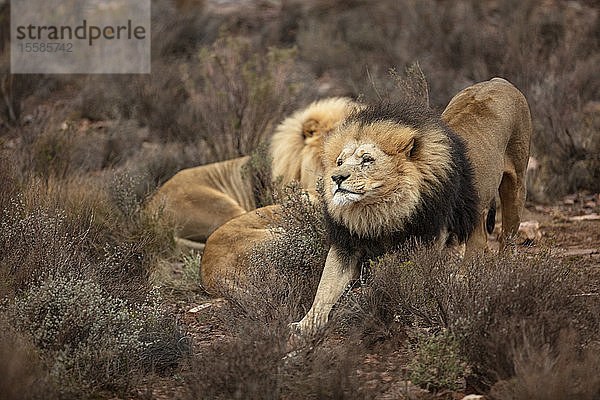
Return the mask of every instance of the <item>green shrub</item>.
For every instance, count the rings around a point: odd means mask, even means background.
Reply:
[[[459,348],[459,342],[452,334],[443,331],[439,333],[431,335],[420,335],[418,339],[415,357],[409,365],[410,375],[410,379],[414,384],[435,392],[447,389],[456,391],[463,386],[461,381],[466,371],[466,365],[461,356]]]
[[[200,282],[201,259],[202,260],[201,254],[191,254],[187,255],[183,255],[183,260],[184,266],[183,268],[184,280],[197,284],[201,283]]]

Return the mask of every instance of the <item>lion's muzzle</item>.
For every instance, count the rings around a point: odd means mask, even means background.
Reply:
[[[332,175],[332,179],[338,186],[339,187],[342,183],[344,181],[350,177],[350,173],[342,173],[340,174]]]

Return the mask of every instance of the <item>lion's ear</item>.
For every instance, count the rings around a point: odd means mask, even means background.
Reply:
[[[407,157],[411,157],[413,156],[416,145],[416,142],[414,137],[410,139],[408,143],[401,148],[400,152],[403,153],[405,153],[409,156]]]
[[[309,119],[303,123],[302,129],[303,135],[305,138],[312,137],[317,131],[319,127],[319,122],[315,119]]]

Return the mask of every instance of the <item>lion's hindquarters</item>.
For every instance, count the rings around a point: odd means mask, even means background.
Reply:
[[[526,194],[525,183],[525,175],[529,154],[531,131],[531,119],[528,104],[521,92],[506,80],[495,78],[490,81],[480,83],[467,88],[460,92],[451,100],[442,116],[449,126],[465,140],[468,150],[468,154],[474,169],[476,186],[480,199],[480,223],[467,244],[467,254],[473,254],[487,247],[487,233],[485,229],[485,209],[494,199],[496,195],[500,195],[503,231],[500,238],[502,248],[505,244],[507,238],[516,234],[520,220]]]
[[[235,159],[191,168],[180,171],[162,186],[155,197],[158,201],[162,201],[166,212],[172,215],[177,225],[175,235],[178,238],[199,242],[203,242],[220,226],[229,220],[242,214],[254,208],[254,201],[249,182],[242,177],[241,168],[248,160],[248,156]]]
[[[243,287],[250,263],[246,257],[254,246],[268,239],[271,233],[270,226],[277,221],[281,206],[277,205],[272,205],[245,213],[229,221],[220,227],[207,239],[205,249],[202,257],[201,274],[202,283],[206,290],[212,293],[216,293],[229,287],[233,284],[237,287]]]

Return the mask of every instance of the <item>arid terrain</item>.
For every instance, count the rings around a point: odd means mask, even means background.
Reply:
[[[44,75],[10,74],[10,3],[0,1],[0,385],[2,399],[397,399],[460,399],[468,394],[493,399],[600,399],[600,131],[600,7],[593,1],[366,0],[226,0],[152,0],[152,73],[140,75]],[[432,110],[440,113],[455,94],[471,84],[498,76],[508,79],[524,94],[530,106],[533,128],[527,202],[517,251],[497,255],[500,214],[489,242],[490,252],[466,264],[450,254],[439,255],[422,247],[403,248],[364,263],[362,276],[335,307],[328,327],[313,337],[290,336],[289,324],[300,319],[311,304],[327,250],[321,210],[304,202],[299,191],[288,188],[275,199],[284,203],[280,236],[251,250],[252,272],[247,290],[207,294],[200,283],[201,254],[176,248],[173,221],[161,211],[146,207],[157,189],[181,169],[257,153],[283,119],[317,99],[342,95],[368,103],[391,102],[407,94],[416,75]]]

